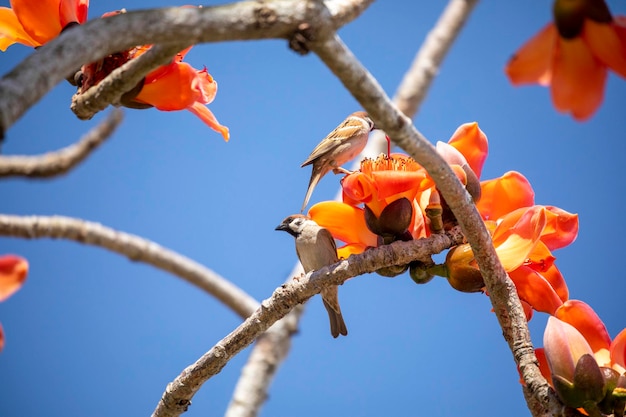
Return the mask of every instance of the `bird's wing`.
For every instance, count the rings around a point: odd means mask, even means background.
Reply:
[[[307,166],[323,155],[335,148],[342,142],[342,139],[349,138],[362,133],[363,127],[361,123],[357,123],[352,119],[347,119],[330,133],[328,134],[326,138],[317,145],[307,159],[302,163],[301,167]]]
[[[324,248],[330,252],[324,257],[329,260],[328,265],[334,263],[338,262],[337,247],[334,239],[331,233],[325,228],[321,228],[317,236],[318,242],[321,241],[326,240],[331,243],[328,245],[322,245],[318,243],[318,246]]]

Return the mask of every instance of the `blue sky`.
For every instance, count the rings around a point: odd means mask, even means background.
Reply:
[[[74,216],[145,237],[207,265],[261,301],[286,279],[296,260],[292,238],[273,229],[287,215],[299,211],[311,170],[299,166],[318,142],[358,105],[316,56],[292,54],[283,40],[198,45],[185,59],[199,69],[205,64],[220,86],[211,110],[232,131],[229,144],[190,113],[126,110],[124,123],[109,141],[69,175],[49,180],[0,180],[0,212],[8,214]],[[153,410],[168,382],[240,323],[240,319],[214,299],[176,277],[97,248],[66,241],[0,239],[0,253],[19,253],[30,261],[30,274],[23,288],[0,306],[7,344],[0,356],[0,416],[147,415]],[[602,107],[588,122],[580,123],[553,110],[548,90],[538,87],[513,88],[502,71],[509,56],[550,19],[551,2],[485,2],[480,3],[445,61],[414,123],[431,141],[446,140],[462,122],[477,121],[489,139],[490,151],[481,178],[495,178],[512,169],[522,172],[534,186],[537,204],[555,205],[581,216],[578,241],[554,254],[573,297],[588,302],[603,319],[612,337],[626,326],[623,309],[626,284],[621,266],[626,225],[619,217],[625,203],[621,169],[625,146],[626,81],[610,74]],[[391,280],[372,274],[350,280],[340,288],[340,299],[350,336],[334,340],[329,334],[327,316],[318,296],[309,303],[289,357],[278,372],[262,416],[381,415],[485,416],[492,408],[512,416],[528,416],[512,357],[485,295],[455,293],[442,278],[417,287],[406,274]],[[439,2],[376,2],[357,20],[340,30],[340,36],[391,96],[425,37],[446,4]],[[26,113],[7,133],[3,154],[38,154],[70,145],[100,120],[78,121],[69,109],[73,88],[64,82]],[[222,416],[249,351],[245,350],[201,388],[186,416]],[[186,4],[178,1],[91,1],[90,18],[124,7],[128,10]],[[32,51],[16,44],[0,57],[0,73],[4,74]],[[334,198],[339,178],[328,175],[316,188],[311,203]],[[537,313],[530,323],[534,341],[540,346],[546,317]],[[614,14],[626,14],[624,2],[608,2]]]

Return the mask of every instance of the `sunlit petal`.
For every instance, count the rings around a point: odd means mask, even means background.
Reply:
[[[59,4],[59,12],[61,27],[64,27],[68,24],[74,22],[82,24],[87,20],[87,16],[89,4],[89,0],[61,0]]]
[[[325,201],[314,205],[310,208],[308,215],[321,226],[327,228],[335,238],[349,244],[354,243],[360,243],[369,246],[377,247],[377,236],[370,231],[366,225],[363,210],[343,203],[332,201]]]
[[[0,50],[5,51],[11,44],[18,43],[33,47],[39,46],[42,44],[35,40],[25,31],[14,12],[12,9],[4,7],[0,7]]]
[[[25,31],[35,40],[41,44],[46,43],[60,34],[62,29],[59,13],[59,0],[39,0],[35,2],[31,0],[12,0],[11,3],[12,8]]]
[[[534,192],[528,180],[521,174],[515,171],[511,171],[498,178],[481,182],[481,198],[476,205],[484,219],[488,219],[495,220],[516,209],[523,207],[528,207],[534,205]]]
[[[551,75],[552,55],[558,35],[557,29],[552,22],[546,26],[534,37],[518,50],[516,54],[509,60],[505,70],[512,84],[517,85],[535,83],[546,86],[551,82]]]
[[[460,126],[454,133],[448,143],[461,152],[472,170],[479,179],[481,175],[483,166],[488,153],[488,141],[486,136],[475,121],[472,123],[466,123]]]
[[[614,369],[623,374],[626,370],[626,329],[624,329],[613,339],[610,350],[611,364]]]
[[[523,264],[539,240],[546,221],[545,210],[540,206],[534,206],[527,209],[519,209],[504,218],[497,226],[492,238],[499,258],[507,271],[511,271]]]
[[[553,73],[551,85],[551,93],[554,105],[559,111],[570,112],[575,119],[584,120],[590,117],[600,105],[603,99],[607,71],[604,65],[592,55],[584,40],[580,38],[568,39],[559,38],[553,58]]]
[[[547,217],[547,223],[542,233],[541,239],[547,246],[551,250],[559,249],[572,243],[576,238],[578,234],[578,215],[570,213],[555,206],[545,206]]]
[[[361,243],[353,243],[341,247],[337,249],[339,259],[347,259],[350,255],[363,253],[369,246]]]

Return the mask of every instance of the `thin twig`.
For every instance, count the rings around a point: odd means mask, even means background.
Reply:
[[[152,416],[157,417],[171,417],[178,416],[187,410],[193,396],[206,381],[221,371],[230,359],[254,341],[258,336],[295,307],[321,291],[323,287],[330,285],[340,285],[347,279],[375,271],[383,267],[406,264],[414,260],[426,260],[431,255],[442,251],[463,241],[463,236],[458,227],[445,234],[435,235],[428,238],[407,242],[398,242],[372,249],[361,254],[351,256],[347,259],[286,283],[276,289],[270,298],[263,301],[257,310],[232,332],[220,341],[192,365],[188,366],[177,378],[168,385]]]
[[[31,239],[41,238],[66,239],[101,247],[125,256],[131,260],[149,264],[178,276],[207,292],[229,307],[241,317],[245,318],[258,308],[259,303],[241,289],[211,270],[184,256],[146,239],[106,227],[100,224],[62,216],[24,216],[0,215],[0,235],[4,236]]]
[[[409,119],[397,109],[386,95],[376,80],[359,62],[336,34],[312,43],[311,48],[333,72],[383,130],[403,149],[427,170],[458,220],[468,241],[471,245],[485,282],[495,312],[506,340],[529,390],[552,411],[560,408],[560,404],[539,371],[524,312],[514,285],[503,268],[496,254],[489,234],[471,198],[447,164],[423,135],[417,131]]]
[[[109,138],[123,119],[123,112],[115,108],[102,122],[87,133],[78,142],[58,151],[35,156],[24,156],[20,155],[6,156],[0,156],[0,177],[24,176],[34,178],[47,178],[67,173],[85,159],[108,138]]]

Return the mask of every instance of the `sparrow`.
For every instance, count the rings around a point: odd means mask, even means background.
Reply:
[[[323,139],[315,148],[306,160],[302,163],[301,168],[312,164],[312,172],[308,187],[301,210],[303,212],[312,194],[314,188],[322,177],[332,170],[336,173],[351,173],[340,166],[358,156],[366,145],[370,131],[376,128],[373,121],[366,112],[358,111],[351,114],[338,126]]]
[[[313,220],[303,214],[295,214],[285,218],[275,229],[285,231],[295,237],[296,253],[306,273],[323,267],[338,262],[336,246],[334,239],[328,230],[320,226]],[[335,339],[340,335],[347,335],[347,329],[343,319],[338,299],[338,285],[332,285],[321,290],[321,296],[329,317],[331,334]]]

